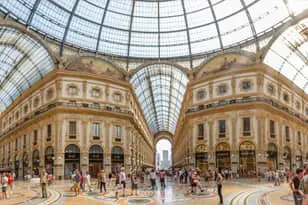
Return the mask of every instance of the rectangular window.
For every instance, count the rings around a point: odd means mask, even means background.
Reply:
[[[10,154],[11,150],[11,142],[9,142],[8,145],[8,151]]]
[[[95,140],[99,140],[100,138],[100,124],[98,123],[92,123],[92,127],[93,139]]]
[[[72,139],[76,139],[77,135],[77,125],[76,121],[69,121],[69,138]]]
[[[250,136],[251,132],[250,134],[251,131],[250,120],[250,118],[246,117],[244,118],[243,119],[243,136]]]
[[[15,142],[15,151],[17,151],[18,147],[18,139],[16,137]]]
[[[203,140],[204,138],[204,124],[198,124],[198,138],[199,140]]]
[[[23,148],[26,148],[26,135],[24,135],[23,142]]]
[[[116,137],[115,138],[116,141],[121,141],[121,127],[117,125],[118,126],[115,126]]]
[[[37,130],[34,130],[33,141],[33,145],[37,145],[38,141],[38,134]]]
[[[270,136],[273,138],[275,138],[275,122],[272,120],[270,120]]]
[[[224,120],[219,120],[219,137],[225,137],[226,135],[226,121]]]
[[[50,141],[51,140],[52,132],[52,126],[53,125],[49,124],[47,126],[47,141]]]
[[[301,134],[299,130],[298,132],[298,136],[297,134],[298,138],[298,145],[301,145]]]
[[[289,128],[288,126],[285,126],[285,133],[286,141],[290,142],[288,141],[290,141],[290,137]]]

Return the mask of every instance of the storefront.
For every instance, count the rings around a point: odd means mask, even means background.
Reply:
[[[296,155],[296,168],[302,168],[303,166],[303,159],[302,154],[300,150],[297,150]]]
[[[25,177],[28,173],[28,168],[29,164],[28,155],[26,152],[24,152],[22,160],[22,172],[23,176],[22,174],[23,180]]]
[[[277,146],[275,144],[271,143],[269,143],[268,146],[267,152],[267,156],[268,170],[272,170],[274,171],[278,169],[278,157]]]
[[[54,151],[52,147],[47,147],[45,151],[45,168],[47,173],[49,173],[53,174],[54,172],[53,173],[54,161]]]
[[[39,175],[39,171],[40,161],[39,151],[37,149],[33,151],[32,156],[32,174],[37,176]]]
[[[225,143],[219,143],[216,147],[216,167],[220,167],[221,168],[224,170],[229,169],[227,170],[231,170],[231,161],[230,152],[230,148],[229,144]]]
[[[89,172],[92,178],[96,178],[99,171],[104,168],[104,163],[103,165],[104,160],[103,153],[103,149],[101,146],[97,145],[92,145],[89,150]]]
[[[121,170],[119,169],[122,167],[124,167],[124,152],[122,148],[120,147],[114,147],[112,148],[111,161],[111,169],[113,173],[114,173]]]
[[[292,162],[291,151],[289,147],[287,146],[285,146],[283,152],[283,158],[286,169],[287,168],[290,170],[292,170]]]
[[[201,172],[202,175],[205,171],[206,170],[208,170],[208,149],[206,145],[202,144],[203,145],[198,145],[196,148],[195,156],[196,168],[199,168]]]
[[[65,148],[65,160],[64,173],[64,177],[68,180],[75,169],[80,169],[80,151],[79,147],[73,144],[69,145]]]
[[[243,176],[254,176],[256,173],[256,155],[255,146],[252,142],[246,141],[242,143],[241,142],[239,149],[240,170],[240,175]]]

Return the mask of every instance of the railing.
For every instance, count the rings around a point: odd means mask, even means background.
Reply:
[[[236,104],[243,104],[250,103],[259,102],[263,103],[268,104],[289,114],[301,120],[306,123],[308,123],[308,119],[306,119],[301,116],[297,113],[287,107],[276,102],[268,98],[262,97],[247,97],[245,98],[239,99],[235,99],[223,100],[218,102],[200,105],[198,107],[190,108],[186,110],[186,114],[198,112],[204,110],[205,110],[222,107],[224,106]]]
[[[40,109],[28,115],[15,124],[10,126],[10,128],[1,133],[0,132],[0,136],[6,135],[8,133],[15,129],[22,124],[34,118],[35,117],[40,115],[52,109],[59,107],[68,107],[87,108],[99,110],[103,110],[106,111],[132,115],[132,112],[128,110],[124,110],[119,107],[104,106],[96,105],[85,103],[65,102],[55,102],[57,103],[52,103],[40,108]]]

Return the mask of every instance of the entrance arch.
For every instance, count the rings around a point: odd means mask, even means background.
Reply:
[[[121,170],[119,169],[122,167],[124,167],[124,151],[122,147],[116,146],[112,148],[111,157],[111,169],[114,174],[116,172]]]
[[[38,151],[37,149],[33,151],[32,156],[32,170],[34,175],[39,175],[40,158],[39,153],[39,149]]]
[[[104,165],[103,164],[104,160],[103,153],[103,148],[99,145],[92,145],[89,149],[89,172],[92,178],[96,178],[98,173],[102,168],[103,170]]]
[[[206,169],[207,171],[208,169],[208,149],[207,145],[203,144],[201,144],[196,147],[195,157],[196,167],[197,168],[199,168],[201,173],[204,173]]]
[[[172,167],[172,148],[173,148],[171,140],[166,136],[160,136],[154,141],[156,141],[155,146],[155,165],[156,169],[168,169]]]
[[[267,156],[268,160],[268,169],[271,170],[277,170],[278,168],[278,153],[277,146],[273,143],[269,143],[268,146],[267,152],[268,158]]]
[[[216,150],[216,167],[219,167],[223,169],[224,170],[226,169],[231,170],[231,166],[230,149],[230,145],[227,143],[223,142],[218,144],[217,143]]]
[[[48,173],[49,173],[53,174],[54,158],[54,151],[53,147],[50,146],[46,148],[45,151],[45,168],[47,172]]]
[[[80,169],[80,149],[77,145],[73,144],[69,144],[65,149],[65,165],[64,169],[65,173],[64,174],[66,179],[70,178],[70,174],[76,169]]]
[[[255,175],[256,171],[256,155],[255,146],[252,142],[248,141],[245,141],[240,144],[239,150],[240,168],[240,174],[243,176],[250,176]]]

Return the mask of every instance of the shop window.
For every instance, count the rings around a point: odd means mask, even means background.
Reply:
[[[226,121],[224,120],[219,120],[219,137],[225,137],[226,135]]]
[[[47,141],[51,141],[52,131],[52,126],[53,125],[49,124],[47,126]]]
[[[115,125],[115,141],[120,142],[121,140],[121,128],[118,124],[116,127]]]
[[[251,131],[250,118],[246,117],[244,118],[243,119],[243,136],[249,136],[251,135]]]
[[[289,142],[290,142],[290,131],[288,126],[285,126],[285,133],[286,141]]]
[[[246,81],[242,82],[242,88],[245,90],[247,90],[251,88],[251,82],[249,81]]]
[[[38,141],[38,131],[36,130],[34,130],[33,139],[33,145],[37,145]]]
[[[72,139],[76,139],[77,135],[77,122],[75,121],[69,121],[69,138]]]
[[[92,130],[93,136],[93,140],[99,140],[100,138],[100,123],[92,123]]]
[[[289,101],[289,95],[286,93],[284,93],[283,96],[283,100],[288,103]]]
[[[198,124],[198,140],[203,140],[204,138],[204,124]]]
[[[197,99],[200,100],[205,98],[205,91],[203,90],[201,90],[197,92]]]
[[[275,138],[275,122],[272,120],[270,120],[270,136],[273,138]]]
[[[305,114],[308,115],[308,108],[305,109]]]
[[[100,89],[96,88],[92,89],[92,97],[100,97]]]

